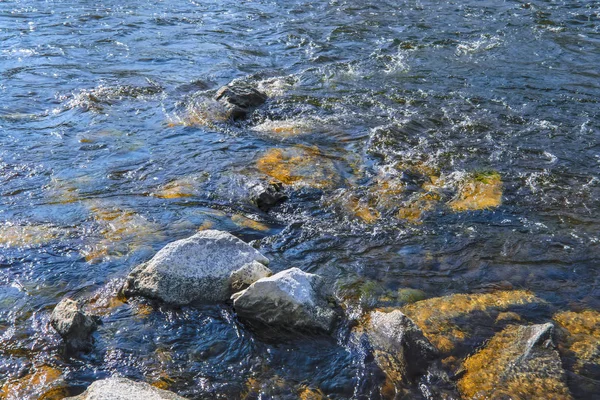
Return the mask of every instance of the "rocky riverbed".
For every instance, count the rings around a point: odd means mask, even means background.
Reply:
[[[94,2],[11,0],[0,2],[0,277],[0,399],[110,398],[263,399],[454,399],[511,398],[586,399],[600,397],[599,348],[600,177],[598,173],[598,4],[592,1],[566,2],[417,1],[239,2],[226,1]]]

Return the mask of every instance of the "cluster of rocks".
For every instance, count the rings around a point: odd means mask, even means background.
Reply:
[[[275,274],[267,267],[269,260],[254,248],[231,234],[215,230],[200,231],[191,237],[168,244],[151,259],[133,269],[126,279],[120,292],[127,298],[141,296],[175,306],[225,302],[233,299],[233,306],[240,318],[259,324],[284,330],[300,330],[307,333],[332,333],[339,319],[339,310],[331,304],[328,291],[321,277],[293,268]],[[85,313],[77,300],[65,299],[56,306],[51,316],[51,324],[64,340],[68,349],[74,351],[89,350],[92,345],[92,334],[97,327],[98,319]],[[110,398],[109,393],[130,393],[141,398],[180,398],[166,396],[160,392],[145,393],[150,389],[140,384],[130,385],[130,381],[122,379],[97,382],[83,395],[76,399],[99,398]]]
[[[516,324],[518,317],[511,317],[510,309],[532,304],[539,308],[544,302],[528,292],[509,291],[496,294],[456,295],[419,301],[395,309],[376,309],[363,316],[352,329],[352,337],[369,349],[377,366],[387,377],[386,393],[401,393],[427,375],[451,382],[446,398],[487,398],[498,393],[505,393],[532,398],[566,399],[571,398],[554,337],[555,325],[551,323],[534,325]],[[253,247],[227,232],[207,230],[167,245],[150,260],[132,270],[121,290],[125,297],[141,296],[176,306],[224,302],[232,300],[233,307],[239,317],[258,329],[262,327],[316,334],[331,334],[339,325],[342,315],[323,277],[293,268],[274,274],[268,267],[269,260]],[[98,323],[96,318],[86,314],[75,300],[65,299],[58,304],[51,316],[51,324],[71,350],[88,350],[92,344],[91,336]],[[453,323],[457,318],[468,321],[468,315],[482,312],[498,321],[509,321],[500,332],[491,331],[488,341],[462,363],[461,370],[453,375],[443,372],[469,334]],[[112,378],[93,383],[85,393],[72,399],[112,398],[179,399],[175,394],[121,378]]]
[[[553,323],[530,325],[522,323],[513,308],[532,304],[538,307],[545,303],[526,291],[508,291],[491,294],[449,296],[417,301],[401,307],[373,310],[350,321],[352,340],[369,350],[371,358],[387,379],[380,392],[383,398],[406,398],[407,390],[425,379],[436,379],[447,383],[443,393],[421,393],[427,398],[528,398],[571,399],[560,355],[555,344],[557,326]],[[139,296],[175,306],[231,302],[238,317],[257,329],[264,328],[311,334],[332,334],[340,324],[343,314],[325,280],[320,276],[292,268],[273,274],[269,266],[269,259],[253,247],[229,233],[215,230],[204,230],[190,237],[167,244],[150,260],[134,268],[127,277],[121,291],[123,298]],[[333,163],[315,149],[300,148],[293,151],[275,150],[261,159],[258,166],[261,171],[286,184],[303,182],[304,169],[314,171],[314,165],[320,165],[318,178],[308,186],[322,188],[333,183]],[[93,333],[100,320],[84,311],[82,305],[71,299],[64,299],[55,308],[50,319],[51,326],[61,335],[69,351],[88,351],[93,345]],[[104,399],[183,399],[176,394],[124,378],[113,377],[95,382],[82,394],[71,400]],[[227,118],[235,120],[247,117],[248,113],[265,102],[268,96],[252,87],[239,82],[219,88],[213,99],[227,110]],[[496,207],[501,200],[500,177],[495,175],[471,184],[451,206],[457,210]],[[280,184],[260,184],[251,188],[256,205],[264,212],[286,199]],[[469,319],[470,315],[485,316],[487,329],[481,324],[477,326],[479,337],[486,336],[487,342],[470,342]],[[572,351],[594,347],[588,344],[600,330],[589,328],[584,338],[570,339],[569,345]],[[384,206],[386,195],[396,195],[396,188],[386,183],[374,198]],[[357,199],[353,209],[367,221],[374,221],[379,217],[367,208],[363,209]],[[581,331],[569,326],[578,318],[562,313],[554,319],[568,330]],[[486,204],[474,206],[467,201],[487,191],[491,193]],[[587,364],[574,366],[584,370]]]

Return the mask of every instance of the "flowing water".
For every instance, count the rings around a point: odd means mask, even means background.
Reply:
[[[520,288],[534,293],[553,308],[549,316],[523,315],[527,321],[552,317],[552,312],[600,310],[600,1],[100,1],[9,0],[0,2],[0,384],[29,374],[41,364],[59,370],[70,393],[78,393],[93,381],[116,373],[161,385],[189,398],[295,398],[301,388],[319,389],[326,397],[345,398],[378,398],[382,380],[367,356],[350,344],[343,328],[333,337],[262,337],[240,322],[229,304],[175,309],[137,299],[124,305],[114,296],[125,275],[164,245],[210,226],[252,241],[271,261],[275,272],[294,266],[324,276],[333,288],[365,281],[379,291],[358,307],[380,306],[386,293],[417,288],[424,297]],[[66,357],[60,341],[48,326],[50,310],[65,296],[87,299],[103,319],[92,353]],[[219,121],[207,99],[219,87],[239,77],[259,87],[270,96],[266,103],[245,121]],[[266,173],[281,179],[278,164],[288,153],[299,159],[301,176],[285,188],[289,199],[265,213],[249,201],[248,186],[267,177]],[[469,205],[463,187],[479,182],[492,192],[486,204]],[[572,392],[581,399],[600,395],[580,390],[578,381],[570,381]],[[24,398],[38,398],[44,383]],[[426,391],[414,389],[414,399]]]

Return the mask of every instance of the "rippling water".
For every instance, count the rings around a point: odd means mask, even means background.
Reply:
[[[47,363],[62,371],[73,393],[115,372],[141,380],[167,383],[170,389],[190,398],[255,398],[261,390],[264,398],[294,398],[296,387],[317,388],[332,398],[376,398],[381,378],[344,337],[263,339],[244,327],[228,305],[173,309],[139,301],[123,305],[113,298],[122,277],[164,245],[210,226],[256,242],[278,271],[292,266],[323,275],[331,282],[372,281],[390,291],[405,287],[423,290],[427,297],[511,288],[529,289],[557,310],[599,310],[600,220],[600,2],[594,1],[287,1],[65,1],[11,0],[0,2],[0,381],[26,375],[32,366]],[[397,207],[382,208],[379,215],[359,219],[345,206],[351,196],[363,194],[394,166],[407,165],[448,182],[439,200],[415,219],[396,218]],[[247,186],[265,177],[256,161],[271,149],[297,147],[316,150],[326,160],[329,186],[288,188],[289,200],[266,214],[248,201]],[[105,317],[92,353],[67,359],[47,325],[50,310],[65,296],[93,298]],[[243,122],[212,122],[202,96],[237,78],[249,80],[270,95],[269,101]],[[457,212],[449,207],[453,182],[480,171],[493,171],[502,179],[502,205],[488,210]]]

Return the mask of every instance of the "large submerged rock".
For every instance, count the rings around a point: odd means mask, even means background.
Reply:
[[[195,302],[219,302],[228,300],[231,294],[232,274],[244,267],[242,275],[247,278],[253,276],[249,269],[260,264],[260,269],[270,261],[248,244],[229,233],[215,230],[205,230],[191,237],[173,242],[165,246],[149,261],[133,269],[127,279],[122,291],[126,297],[141,296],[157,299],[173,305],[183,305]],[[257,276],[264,276],[264,271],[258,271]],[[247,280],[243,283],[248,284]]]
[[[437,350],[423,334],[416,324],[400,311],[383,312],[375,310],[369,314],[365,325],[356,330],[363,333],[367,340],[377,364],[392,382],[394,386],[403,386],[413,381],[417,377],[425,373],[429,364],[437,355]]]
[[[524,308],[530,310],[542,308],[546,303],[530,292],[521,290],[509,290],[489,293],[469,294],[458,294],[419,301],[401,308],[401,311],[414,321],[440,352],[446,355],[460,353],[458,350],[467,351],[493,335],[496,324],[504,323],[501,314],[518,311]]]
[[[32,369],[29,373],[22,377],[9,380],[0,387],[0,398],[6,400],[19,400],[28,399],[51,400],[57,400],[65,398],[68,394],[68,388],[61,370],[48,365],[38,365]]]
[[[82,350],[87,350],[91,348],[92,344],[92,339],[91,334],[97,329],[97,322],[95,318],[84,313],[77,301],[69,299],[63,299],[54,309],[50,318],[50,324],[59,334],[64,340],[68,349],[75,351]]]
[[[269,150],[258,159],[257,164],[258,170],[286,185],[293,185],[297,187],[306,187],[322,189],[330,189],[340,184],[342,180],[334,162],[336,158],[322,153],[317,147],[299,146],[284,148],[273,148]]]
[[[271,326],[275,326],[286,329],[305,331],[330,332],[334,329],[339,314],[329,305],[321,276],[304,272],[297,268],[291,268],[267,278],[260,279],[245,290],[233,295],[234,307],[239,316]]]
[[[570,373],[569,379],[573,393],[576,397],[583,398],[591,393],[600,393],[600,312],[591,310],[583,311],[563,311],[554,315],[553,319],[558,325],[560,333],[557,338],[560,345],[559,350],[566,368]]]
[[[553,324],[548,323],[540,325],[524,326],[511,325],[493,337],[482,350],[467,359],[464,364],[466,372],[457,385],[464,399],[544,399],[569,400],[571,396],[566,384],[566,375],[563,369],[559,355],[552,342]]]
[[[184,400],[186,399],[174,393],[154,387],[146,383],[133,381],[125,378],[112,377],[107,379],[96,381],[91,384],[84,393],[78,396],[66,398],[65,400]]]

